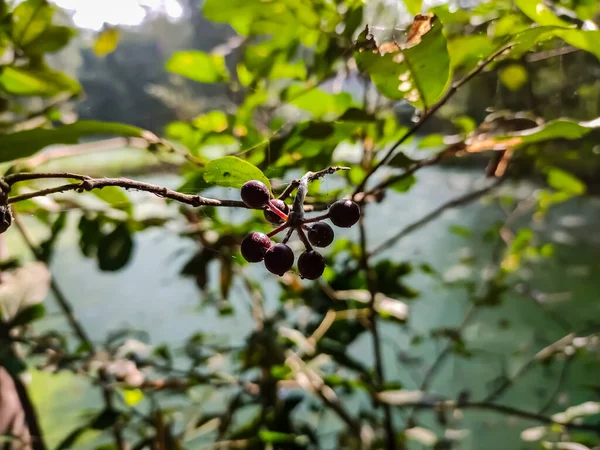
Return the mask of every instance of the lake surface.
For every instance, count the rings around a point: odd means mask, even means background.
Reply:
[[[554,242],[557,252],[553,259],[523,271],[523,281],[545,295],[547,302],[542,307],[528,296],[509,290],[501,306],[481,309],[464,329],[465,344],[475,354],[473,358],[449,357],[431,386],[431,391],[453,397],[467,386],[476,400],[490,390],[490,383],[502,370],[511,375],[538,351],[566,334],[552,314],[578,329],[589,319],[600,318],[600,303],[597,297],[600,286],[600,200],[592,198],[579,198],[557,207],[543,224],[534,226],[541,243]],[[84,258],[78,249],[76,233],[64,233],[52,264],[52,270],[58,282],[72,302],[79,318],[94,340],[101,341],[112,330],[125,326],[147,331],[151,344],[167,343],[175,346],[197,331],[217,334],[231,344],[241,343],[253,325],[248,313],[250,299],[242,290],[235,288],[230,296],[237,313],[224,319],[211,307],[201,308],[201,296],[192,280],[179,277],[182,265],[196,249],[190,240],[179,238],[176,229],[150,229],[135,236],[135,253],[129,265],[118,273],[102,273],[97,270],[95,261]],[[498,208],[476,202],[471,205],[447,211],[438,219],[405,238],[382,255],[398,261],[429,264],[449,280],[479,278],[491,254],[492,244],[483,244],[480,238],[502,215]],[[434,343],[427,339],[420,346],[411,346],[411,332],[426,336],[433,327],[458,327],[470,306],[468,294],[462,287],[451,288],[416,269],[406,280],[407,284],[421,293],[419,299],[410,302],[409,332],[392,326],[383,326],[386,378],[404,383],[405,389],[415,389],[446,341]],[[391,193],[381,204],[368,206],[367,219],[368,239],[371,249],[405,225],[415,221],[445,202],[481,185],[481,172],[428,168],[418,173],[418,182],[407,195]],[[81,414],[100,401],[99,392],[69,373],[56,376],[34,372],[32,389],[51,448],[84,419]],[[451,428],[471,430],[456,448],[496,450],[527,448],[519,438],[521,429],[538,424],[489,413],[465,410],[463,419],[451,419]],[[554,364],[532,370],[499,401],[531,411],[539,410],[555,389],[561,365]],[[583,362],[571,365],[569,382],[558,399],[565,404],[576,404],[590,398],[584,386],[597,381],[598,363]],[[278,283],[261,267],[253,267],[251,271],[264,282],[267,309],[277,307],[279,292]],[[37,325],[40,330],[65,326],[53,299],[49,298],[46,305],[50,315]],[[365,334],[350,347],[352,355],[370,363],[372,357],[371,343]],[[446,232],[455,225],[473,228],[471,238]],[[521,197],[529,196],[534,186],[506,187]],[[402,354],[425,361],[424,366],[410,367],[400,358]],[[148,179],[174,188],[178,183],[176,177]],[[134,194],[146,204],[160,201],[143,194]],[[436,426],[432,414],[422,412],[423,422]],[[186,448],[207,448],[199,441]],[[358,231],[352,228],[346,234],[356,239]],[[472,265],[458,263],[474,259],[476,263]],[[233,198],[236,194],[231,191],[226,194]]]

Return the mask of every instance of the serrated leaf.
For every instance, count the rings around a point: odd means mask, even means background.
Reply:
[[[120,38],[120,32],[118,28],[114,27],[109,27],[101,32],[97,37],[94,45],[93,50],[96,55],[101,57],[113,52],[117,48]]]
[[[377,46],[372,38],[370,40],[366,31],[360,36],[368,42],[354,54],[358,67],[362,72],[367,73],[380,92],[385,96],[394,100],[405,99],[415,106],[424,109],[434,105],[442,96],[446,90],[451,80],[450,58],[441,22],[434,17],[429,18],[429,27],[421,27],[421,31],[415,36],[409,36],[407,41],[416,43],[401,49],[397,46]]]
[[[225,62],[224,57],[220,55],[213,55],[198,51],[179,51],[172,55],[166,64],[166,69],[170,72],[175,73],[198,82],[205,83],[214,83],[228,81],[229,75]]]
[[[260,169],[248,162],[239,158],[231,156],[221,158],[210,161],[205,168],[204,175],[205,182],[225,187],[240,188],[248,181],[253,180],[257,180],[263,182],[270,190],[270,182]]]
[[[93,121],[80,121],[72,124],[52,129],[40,128],[22,131],[10,134],[0,135],[0,162],[5,162],[30,156],[34,154],[38,151],[48,146],[58,144],[77,144],[82,137],[97,135],[116,135],[128,137],[143,137],[146,132],[143,130],[134,126],[117,123]]]

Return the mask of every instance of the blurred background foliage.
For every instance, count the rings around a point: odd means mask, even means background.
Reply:
[[[595,449],[600,445],[599,332],[600,160],[600,36],[597,0],[463,0],[435,1],[290,0],[0,1],[0,160],[14,222],[0,238],[0,443],[11,449],[188,449],[238,448],[259,449]],[[325,254],[328,267],[321,281],[306,282],[294,270],[279,278],[243,261],[238,243],[248,232],[270,230],[260,211],[189,205],[114,186],[80,192],[71,186],[55,196],[34,193],[70,183],[31,173],[73,172],[96,177],[126,177],[194,195],[239,200],[237,188],[249,177],[265,176],[276,194],[301,174],[340,164],[351,168],[311,184],[306,204],[318,211],[345,195],[362,204],[362,226],[339,233]],[[213,172],[233,157],[233,182],[221,180]]]

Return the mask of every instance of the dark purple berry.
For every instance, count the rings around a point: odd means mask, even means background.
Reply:
[[[244,184],[241,189],[241,195],[242,201],[250,208],[257,209],[261,209],[270,201],[270,194],[269,190],[265,184],[256,180],[251,180]]]
[[[0,206],[0,234],[5,232],[11,226],[12,222],[12,217],[10,209],[8,206]]]
[[[298,269],[302,277],[310,280],[314,280],[318,278],[323,274],[325,267],[325,262],[323,256],[319,253],[313,250],[309,250],[301,254],[298,260]]]
[[[311,244],[317,247],[327,247],[333,242],[334,238],[334,232],[332,228],[326,223],[322,222],[318,222],[313,224],[309,227],[307,235],[309,240]]]
[[[269,209],[264,209],[264,216],[266,220],[273,224],[279,224],[283,223],[283,219]],[[271,200],[271,204],[285,214],[288,215],[290,210],[289,206],[283,201],[278,199],[273,199],[275,200]]]
[[[294,262],[294,254],[290,247],[282,243],[278,243],[270,248],[265,254],[264,260],[266,268],[272,273],[281,276],[291,268]]]
[[[243,258],[252,263],[263,261],[266,251],[271,248],[273,244],[268,236],[259,232],[252,232],[244,238],[241,244],[241,251]]]
[[[329,210],[329,217],[333,224],[339,227],[346,228],[352,227],[353,225],[357,223],[360,217],[360,210],[357,204],[350,200],[339,200],[332,204]]]

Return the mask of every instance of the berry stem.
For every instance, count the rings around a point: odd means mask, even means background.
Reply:
[[[302,228],[297,228],[297,232],[300,239],[303,243],[307,251],[312,251],[313,249],[308,239]]]
[[[309,177],[314,173],[308,172],[298,181],[297,192],[293,203],[292,210],[295,217],[299,219],[304,219],[304,203],[308,190],[308,183]]]
[[[287,222],[267,234],[268,237],[270,237],[274,236],[279,233],[285,229],[289,226],[289,222],[288,224]]]
[[[271,201],[270,200],[267,204],[268,209],[270,210],[278,216],[283,220],[287,222],[288,218],[289,217],[275,206],[273,205]]]
[[[286,235],[282,241],[283,244],[286,244],[288,242],[292,235],[294,230],[294,228],[290,228],[287,233]]]
[[[304,223],[312,223],[316,222],[329,218],[329,214],[326,214],[312,218],[304,219]]]

